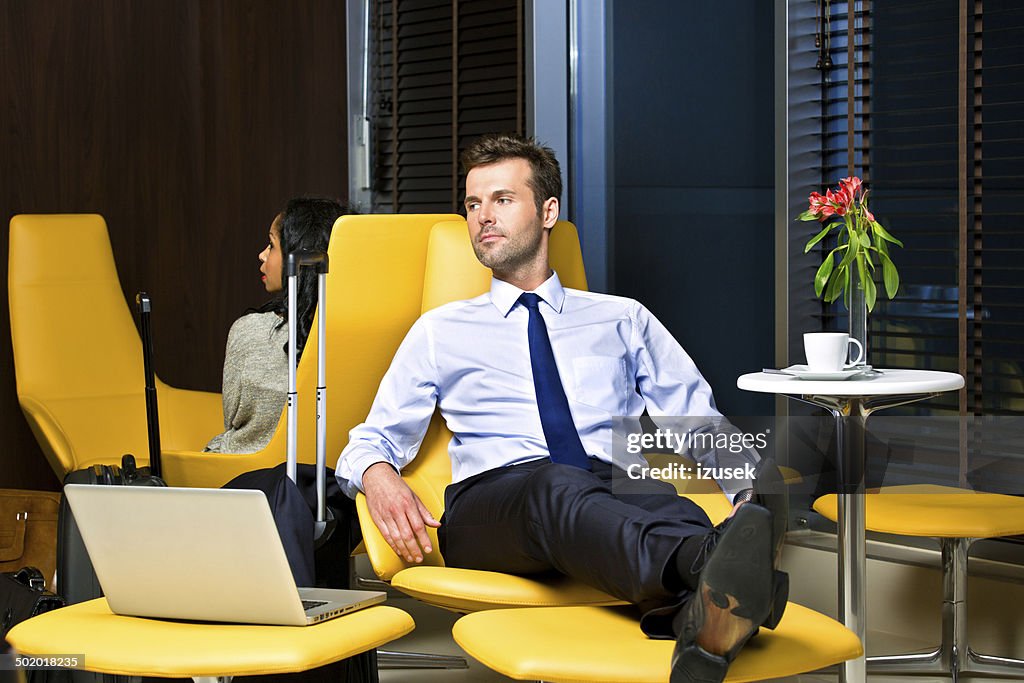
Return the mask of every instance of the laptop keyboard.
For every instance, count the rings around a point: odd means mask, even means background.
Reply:
[[[306,600],[302,600],[302,606],[305,611],[325,605],[328,601]]]

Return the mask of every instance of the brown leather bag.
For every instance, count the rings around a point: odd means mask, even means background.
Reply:
[[[56,564],[57,518],[61,493],[53,492],[0,489],[0,573],[16,571],[26,566],[37,567],[42,573],[48,587],[53,587]]]

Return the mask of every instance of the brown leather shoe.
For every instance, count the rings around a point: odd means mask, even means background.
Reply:
[[[739,509],[725,528],[700,574],[698,589],[677,618],[677,642],[672,658],[671,683],[718,683],[723,680],[730,664],[744,645],[754,634],[772,610],[777,583],[773,566],[772,539],[772,514],[759,504],[747,503]]]

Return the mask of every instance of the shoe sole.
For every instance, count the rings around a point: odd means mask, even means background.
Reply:
[[[770,630],[775,629],[781,621],[788,602],[789,586],[789,577],[788,573],[776,570],[773,574],[772,603],[771,609],[765,620],[761,625]]]
[[[772,563],[771,513],[761,506],[748,504],[741,507],[724,533],[702,572],[696,600],[701,600],[701,618],[693,641],[685,644],[673,659],[670,683],[718,683],[724,679],[730,661],[775,609],[775,593],[779,584]],[[725,651],[722,655],[709,652],[698,644],[705,627],[710,625],[724,640],[713,649]],[[788,576],[784,582],[788,593]]]
[[[728,669],[728,663],[725,658],[705,651],[695,644],[691,644],[684,649],[671,672],[670,683],[721,683],[725,676]]]

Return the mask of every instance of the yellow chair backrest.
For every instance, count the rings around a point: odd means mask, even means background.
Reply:
[[[149,460],[141,341],[120,284],[104,217],[94,214],[58,214],[50,215],[17,215],[11,219],[9,241],[9,302],[18,400],[48,461],[58,476],[97,463],[113,463],[124,453],[135,453],[141,465]],[[185,392],[157,381],[162,420],[167,428],[166,444],[194,442],[192,427],[219,425],[219,396],[205,392]],[[199,415],[183,397],[199,398]],[[188,426],[184,436],[174,428],[180,423]]]
[[[349,430],[365,419],[382,377],[410,326],[420,315],[427,245],[431,227],[439,221],[459,217],[451,214],[409,215],[343,215],[335,224],[328,249],[329,263],[326,297],[327,316],[327,461],[331,468],[347,442]],[[283,462],[286,456],[285,411],[270,442],[263,451],[246,456],[189,452],[169,452],[164,455],[164,476],[171,485],[220,486],[239,474]],[[298,413],[297,460],[304,463],[315,463],[315,400],[317,343],[315,321],[297,370]]]

